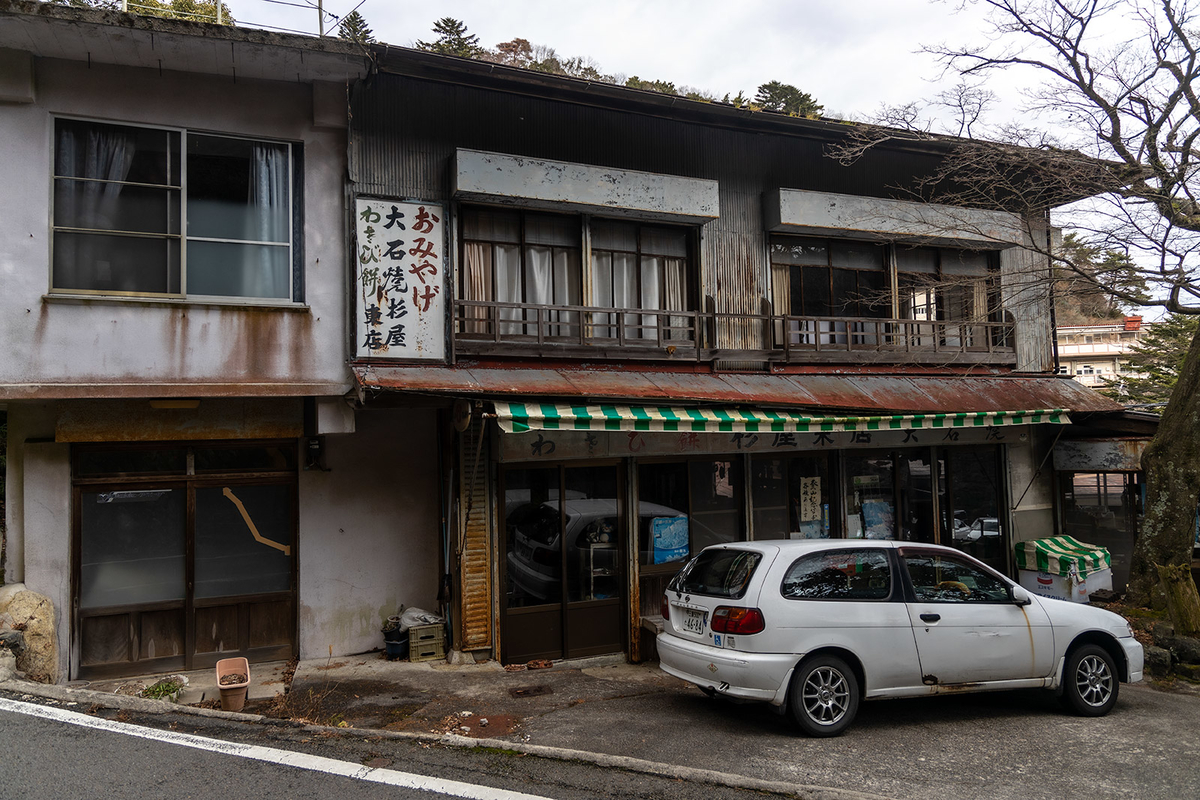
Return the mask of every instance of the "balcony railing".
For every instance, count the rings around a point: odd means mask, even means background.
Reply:
[[[679,361],[756,360],[784,363],[840,362],[913,363],[981,363],[1002,365],[1016,363],[1013,324],[971,320],[925,320],[777,315],[765,304],[762,314],[589,307],[457,300],[454,307],[454,346],[457,355],[515,355],[594,359]]]

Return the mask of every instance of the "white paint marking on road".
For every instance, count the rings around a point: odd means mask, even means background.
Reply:
[[[0,710],[100,730],[112,732],[228,755],[359,780],[437,793],[467,800],[550,800],[543,797],[462,782],[379,768],[372,768],[333,759],[280,749],[224,741],[171,731],[163,731],[91,716],[59,708],[0,698]]]

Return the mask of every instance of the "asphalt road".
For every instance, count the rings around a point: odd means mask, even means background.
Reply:
[[[92,709],[101,716],[238,743],[263,745],[386,769],[404,771],[554,798],[628,797],[715,800],[765,795],[709,785],[692,775],[649,774],[586,763],[587,757],[545,758],[512,752],[529,744],[724,773],[794,787],[830,787],[835,792],[920,800],[1173,799],[1197,797],[1200,781],[1200,695],[1162,692],[1146,686],[1122,686],[1120,703],[1108,717],[1089,720],[1068,715],[1046,693],[1031,691],[864,703],[855,724],[841,738],[821,740],[800,736],[788,720],[759,705],[738,705],[709,698],[681,682],[604,680],[569,670],[536,679],[554,683],[556,693],[512,702],[531,703],[513,731],[495,731],[505,742],[467,749],[397,738],[372,730],[344,731],[262,723],[248,724],[177,712],[153,713]],[[0,717],[0,798],[185,797],[227,800],[231,785],[247,796],[303,798],[332,791],[349,798],[376,796],[381,787],[267,764],[228,766],[224,756],[118,737],[5,714]],[[438,697],[433,716],[460,709],[494,715],[485,698],[467,693]],[[387,797],[407,796],[386,786]],[[586,682],[589,691],[567,691]],[[800,794],[814,799],[822,794],[806,790]]]
[[[571,800],[600,797],[687,800],[748,800],[765,794],[597,767],[589,764],[521,756],[505,751],[444,748],[404,740],[314,735],[294,727],[275,727],[172,714],[142,715],[105,710],[90,719],[103,726],[110,716],[112,729],[97,729],[57,719],[45,719],[0,707],[0,751],[4,754],[0,776],[0,797],[27,800],[71,800],[75,798],[117,797],[132,800],[171,798],[222,800],[237,797],[288,800],[461,797],[483,800]],[[85,711],[51,702],[45,706],[55,713]],[[427,790],[405,787],[423,779],[433,785]],[[159,732],[187,743],[156,740]],[[130,723],[150,725],[140,733]]]
[[[586,719],[557,713],[526,720],[521,730],[533,741],[695,767],[723,770],[752,778],[840,788],[901,799],[932,800],[1033,800],[1054,798],[1173,800],[1200,796],[1200,696],[1160,692],[1144,685],[1122,685],[1119,704],[1109,716],[1089,720],[1065,714],[1055,700],[1040,690],[863,703],[854,725],[839,739],[811,739],[797,733],[791,723],[759,705],[738,705],[705,697],[697,690],[659,693],[589,705]]]

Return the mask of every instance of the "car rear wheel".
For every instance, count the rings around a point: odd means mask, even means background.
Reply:
[[[1064,668],[1062,702],[1067,709],[1080,716],[1101,716],[1108,713],[1116,703],[1119,689],[1119,678],[1113,657],[1103,648],[1093,643],[1076,648],[1069,654]]]
[[[840,735],[850,724],[856,715],[859,703],[859,688],[856,676],[843,660],[831,655],[819,655],[805,660],[796,668],[789,693],[789,701],[793,717],[801,729],[808,735],[818,737],[828,737]]]

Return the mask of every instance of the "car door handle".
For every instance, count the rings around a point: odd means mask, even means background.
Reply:
[[[923,613],[919,615],[921,620],[927,623],[932,623],[940,621],[940,614],[932,613]]]

